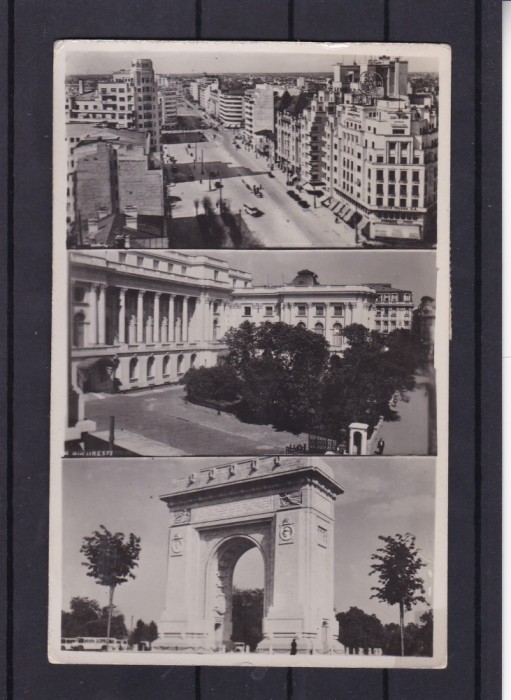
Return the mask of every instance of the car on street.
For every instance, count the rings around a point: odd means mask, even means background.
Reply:
[[[263,212],[256,207],[253,207],[249,205],[245,204],[244,203],[244,208],[246,213],[252,216],[257,217],[264,215],[264,212]]]

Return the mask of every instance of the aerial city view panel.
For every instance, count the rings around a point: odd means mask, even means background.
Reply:
[[[67,61],[65,84],[65,149],[67,160],[66,232],[68,248],[247,248],[284,247],[435,248],[437,240],[437,193],[439,82],[438,59],[393,56],[304,55],[294,62],[295,71],[284,70],[291,64],[281,55],[213,55],[213,49],[194,60],[157,53],[150,59],[123,50],[97,56],[87,50]]]

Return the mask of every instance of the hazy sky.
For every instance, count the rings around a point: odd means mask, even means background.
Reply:
[[[207,253],[212,257],[224,260],[233,267],[253,273],[254,284],[279,284],[290,282],[299,270],[306,268],[318,274],[320,284],[360,284],[364,282],[390,282],[394,287],[412,291],[415,305],[419,303],[421,297],[426,295],[436,298],[436,255],[434,251],[341,251],[337,250],[319,251],[310,250],[292,251],[266,250],[250,251],[229,251],[220,250]]]
[[[107,605],[108,590],[87,577],[80,549],[83,537],[89,535],[102,524],[112,531],[132,532],[141,537],[141,556],[135,579],[116,588],[114,602],[125,615],[128,628],[132,617],[158,621],[163,608],[166,579],[167,536],[169,521],[167,507],[157,496],[168,492],[172,481],[199,469],[226,463],[225,458],[187,458],[165,459],[78,459],[65,461],[63,471],[63,608],[68,609],[72,596],[87,596]],[[335,605],[339,612],[354,606],[375,614],[384,622],[398,622],[398,609],[370,599],[370,589],[377,579],[368,576],[371,555],[381,543],[377,536],[410,532],[416,535],[422,558],[428,563],[421,573],[426,582],[427,598],[431,600],[432,563],[434,534],[435,462],[433,458],[346,458],[325,460],[333,467],[336,480],[347,490],[337,498],[335,506]],[[242,587],[260,586],[262,578],[262,565],[249,552],[235,570],[235,582]],[[409,612],[407,619],[412,622],[414,614]]]
[[[76,44],[68,44],[66,74],[110,73],[123,68],[129,68],[133,58],[151,58],[156,73],[219,73],[238,72],[242,73],[289,72],[333,72],[332,65],[339,62],[350,63],[355,58],[360,62],[366,57],[375,55],[366,46],[356,57],[352,50],[326,45],[305,44],[299,52],[296,48],[296,43],[287,45],[287,49],[277,51],[261,41],[240,52],[239,44],[226,42],[222,45],[206,42],[193,43],[145,42],[125,42],[121,51],[121,42],[117,43],[118,50],[105,50],[97,41],[88,45],[82,43],[81,48]],[[437,58],[421,56],[408,56],[410,72],[421,71],[435,72],[439,69]],[[376,54],[396,55],[388,45]],[[103,42],[106,48],[113,46],[113,42]],[[402,52],[398,56],[404,57]]]

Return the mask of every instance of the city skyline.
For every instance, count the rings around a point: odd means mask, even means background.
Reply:
[[[240,74],[253,73],[294,74],[302,72],[313,73],[324,72],[333,73],[333,66],[341,61],[348,64],[355,60],[360,63],[365,59],[382,55],[399,55],[404,60],[409,60],[409,72],[429,72],[438,73],[438,59],[430,56],[406,55],[410,49],[406,50],[401,44],[381,46],[382,52],[369,52],[370,44],[359,53],[350,51],[343,52],[332,44],[301,43],[299,48],[286,42],[260,42],[256,48],[249,42],[242,42],[247,48],[242,52],[237,42],[176,42],[172,45],[167,42],[160,42],[166,46],[152,47],[159,42],[139,42],[139,47],[132,50],[103,51],[93,46],[84,50],[82,42],[76,51],[70,41],[66,63],[66,75],[110,73],[129,67],[132,60],[139,58],[151,59],[156,73],[164,74],[225,73]],[[232,53],[236,54],[237,71],[232,70]],[[278,61],[278,71],[274,68]],[[415,50],[420,53],[420,46]]]
[[[70,599],[76,595],[96,599],[103,606],[107,601],[107,590],[87,577],[80,549],[83,537],[89,535],[102,524],[111,531],[132,532],[141,538],[140,566],[135,570],[136,579],[116,588],[114,603],[124,615],[129,629],[131,618],[157,622],[164,606],[169,518],[165,505],[158,497],[167,493],[172,482],[200,469],[235,462],[224,458],[123,459],[83,459],[64,462],[63,487],[62,609],[69,609]],[[434,548],[435,464],[434,458],[408,458],[399,460],[383,457],[366,459],[346,457],[341,460],[321,458],[334,469],[334,477],[346,490],[335,502],[334,563],[334,599],[337,612],[343,612],[353,605],[375,615],[385,624],[398,622],[398,609],[371,599],[371,588],[377,581],[369,575],[372,554],[381,543],[377,536],[409,532],[415,535],[426,567],[422,569],[428,602],[434,605],[432,598]],[[254,557],[248,552],[235,573],[238,585],[247,588],[259,585],[261,572]],[[414,621],[415,609],[406,615],[406,622]]]

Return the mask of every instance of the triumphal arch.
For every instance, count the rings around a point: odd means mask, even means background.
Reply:
[[[152,648],[174,652],[210,652],[228,650],[232,643],[232,619],[233,574],[237,561],[249,549],[258,548],[264,564],[263,638],[257,648],[258,653],[289,653],[294,639],[298,653],[342,653],[342,646],[336,641],[337,625],[334,616],[333,572],[334,568],[334,501],[343,491],[329,466],[319,458],[295,457],[245,459],[218,467],[200,470],[177,482],[172,491],[160,497],[170,511],[167,578],[165,608],[158,624],[159,636]]]

